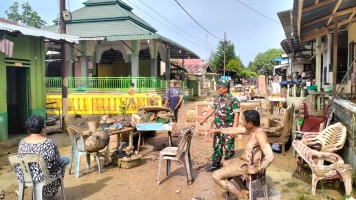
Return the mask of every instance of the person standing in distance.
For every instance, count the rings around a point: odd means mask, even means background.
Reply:
[[[169,105],[170,111],[173,112],[174,116],[174,121],[173,119],[174,124],[173,125],[173,137],[178,137],[177,126],[176,124],[178,120],[178,115],[179,109],[183,99],[182,91],[178,88],[176,87],[178,83],[175,80],[171,80],[170,82],[170,86],[167,91],[165,95],[165,100],[164,107],[167,107],[168,103]]]
[[[208,118],[214,114],[214,120],[216,129],[220,129],[232,127],[237,127],[239,122],[240,105],[238,99],[232,96],[230,92],[230,85],[229,81],[221,78],[218,82],[218,96],[215,98],[212,106],[205,117],[199,122],[202,126]],[[230,160],[235,154],[234,148],[234,144],[236,135],[227,135],[220,133],[214,133],[213,146],[214,151],[212,157],[213,164],[205,169],[209,172],[212,172],[216,170],[220,169],[223,152],[223,148],[225,152],[224,160]]]
[[[127,107],[129,110],[129,108],[132,102],[133,105],[133,108],[136,109],[136,103],[134,99],[134,89],[135,84],[133,83],[131,83],[128,93],[129,95],[133,96],[133,97],[128,99],[128,103]]]

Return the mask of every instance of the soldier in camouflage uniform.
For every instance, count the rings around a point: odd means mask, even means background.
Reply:
[[[220,79],[218,82],[218,96],[214,100],[212,107],[208,112],[204,119],[199,122],[202,126],[206,120],[215,113],[214,118],[215,124],[217,129],[232,127],[237,127],[239,120],[239,114],[240,110],[238,98],[232,96],[229,90],[230,88],[230,84],[228,80]],[[223,154],[223,148],[225,151],[225,161],[233,157],[235,153],[234,148],[235,136],[222,134],[220,133],[214,133],[213,147],[214,151],[212,158],[213,164],[205,169],[210,172],[219,169]]]

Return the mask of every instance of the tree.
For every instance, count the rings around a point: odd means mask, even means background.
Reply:
[[[208,61],[210,66],[214,69],[215,72],[223,72],[224,66],[224,41],[220,41],[217,48],[216,52],[214,52],[212,51]],[[226,44],[226,64],[230,62],[229,61],[236,58],[235,50],[234,45],[231,41],[227,41]]]
[[[5,12],[7,19],[20,23],[27,26],[30,26],[38,28],[42,28],[46,26],[46,21],[41,18],[36,11],[33,11],[31,5],[28,3],[24,3],[21,5],[22,11],[22,13],[20,13],[19,4],[18,2],[13,2],[15,3],[6,10]]]
[[[239,57],[234,58],[236,59],[231,59],[226,66],[226,70],[230,70],[236,72],[236,76],[240,76],[242,75],[243,67],[241,66],[241,62]]]
[[[256,72],[258,74],[268,75],[272,75],[274,65],[274,60],[276,57],[280,57],[281,55],[285,53],[282,49],[278,49],[272,48],[274,49],[270,49],[263,53],[259,53],[256,57],[252,65],[251,70],[252,71]]]
[[[247,67],[248,69],[252,69],[253,65],[253,62],[249,61],[249,63]]]

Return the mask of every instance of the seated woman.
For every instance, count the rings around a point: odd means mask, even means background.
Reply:
[[[61,157],[54,141],[50,139],[46,138],[42,136],[45,132],[45,119],[40,116],[31,116],[26,123],[30,135],[20,141],[19,146],[18,153],[34,153],[38,154],[42,156],[45,162],[49,172],[49,176],[53,178],[60,176],[64,177],[66,164],[67,166],[70,161],[68,157]],[[43,189],[43,194],[44,200],[53,196],[57,193],[60,186],[60,181],[58,180],[49,185],[45,186]],[[32,163],[32,166],[30,166],[32,176],[34,181],[39,182],[44,181],[44,176],[42,172],[38,163]],[[21,167],[17,164],[15,171],[17,177],[22,183],[23,177]]]
[[[241,191],[235,187],[235,185],[226,179],[244,175],[255,174],[267,168],[274,158],[271,146],[268,142],[266,133],[260,126],[260,117],[259,113],[255,110],[246,110],[244,112],[243,123],[244,128],[243,127],[216,130],[210,131],[213,133],[219,131],[225,134],[235,135],[242,132],[246,129],[246,133],[250,135],[247,143],[247,147],[242,156],[238,158],[232,159],[224,162],[222,168],[214,172],[213,176],[213,180],[221,187],[229,192],[234,194],[239,199],[248,199],[248,189],[244,185],[240,179],[234,179],[238,184],[241,189]],[[252,165],[248,166],[252,157],[252,151],[255,146],[259,146],[265,156],[261,163],[257,166]],[[258,159],[260,158],[261,150],[255,154],[253,163],[258,163]]]

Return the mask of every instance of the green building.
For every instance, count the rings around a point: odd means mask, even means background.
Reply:
[[[45,40],[60,42],[77,43],[79,37],[59,34],[24,26],[8,20],[0,18],[0,141],[6,140],[10,137],[19,134],[27,133],[25,123],[29,115],[37,115],[46,116],[46,86],[45,82],[46,62],[46,47]]]
[[[166,73],[165,79],[170,79],[170,59],[188,59],[199,58],[194,52],[167,38],[158,34],[156,29],[132,12],[133,8],[121,0],[90,0],[83,3],[85,6],[72,12],[72,19],[67,22],[67,34],[74,35],[80,37],[80,44],[74,46],[77,49],[71,52],[71,58],[73,65],[69,66],[69,77],[159,77]],[[54,62],[49,66],[51,77],[58,77],[59,73],[59,67]],[[47,31],[58,32],[58,20],[54,20],[55,25],[46,28]]]

